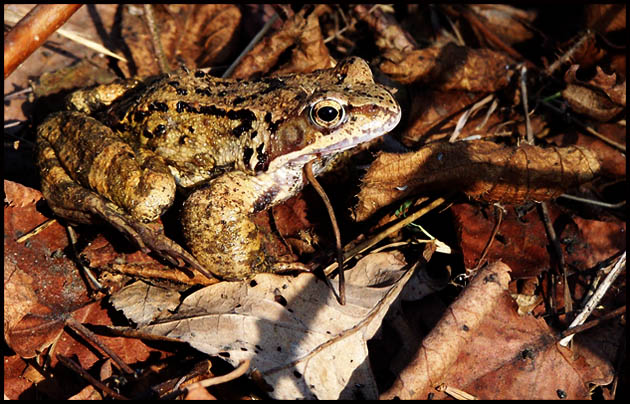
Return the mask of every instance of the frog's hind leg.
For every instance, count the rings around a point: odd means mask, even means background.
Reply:
[[[199,189],[191,194],[184,203],[182,211],[182,220],[183,232],[190,250],[207,269],[227,280],[237,280],[247,278],[256,273],[273,271],[273,263],[269,262],[263,250],[263,237],[252,220],[251,215],[261,191],[256,183],[252,181],[252,177],[240,171],[233,171],[216,178],[207,187]]]
[[[193,256],[172,240],[163,235],[161,231],[147,224],[101,194],[111,195],[116,192],[106,188],[116,188],[124,179],[114,173],[104,174],[100,178],[110,178],[109,182],[94,185],[96,174],[90,172],[95,169],[103,169],[103,153],[111,155],[114,160],[118,161],[134,157],[133,151],[124,149],[122,156],[111,151],[112,144],[121,142],[114,133],[94,119],[74,113],[65,112],[52,116],[38,128],[37,145],[38,153],[37,160],[40,167],[42,192],[53,212],[62,217],[78,223],[92,223],[104,220],[129,237],[145,250],[149,248],[174,264],[178,264],[177,259],[181,259],[208,276],[212,277],[197,261]],[[135,193],[152,194],[145,189],[157,175],[153,171],[137,182]],[[153,169],[157,168],[158,175],[165,176],[160,171],[159,164],[144,157],[144,166]],[[90,142],[90,136],[103,136],[95,145]],[[132,206],[131,212],[146,212],[146,208],[141,207],[134,210]],[[78,131],[85,133],[86,137],[79,137]],[[132,200],[125,200],[123,204],[133,204]],[[130,164],[123,162],[123,167],[130,168]],[[160,203],[168,207],[170,201]],[[157,194],[164,191],[162,186]],[[126,189],[133,195],[134,190]]]

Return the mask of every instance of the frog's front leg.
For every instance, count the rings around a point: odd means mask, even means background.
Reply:
[[[38,154],[37,159],[40,170],[43,194],[52,210],[60,216],[75,222],[90,223],[103,219],[131,238],[143,249],[147,247],[173,263],[181,259],[210,276],[189,252],[145,222],[156,220],[172,203],[175,191],[174,179],[161,159],[144,150],[134,151],[107,127],[91,117],[75,112],[62,112],[51,116],[38,128],[37,143]]]
[[[190,250],[203,266],[214,273],[227,280],[245,279],[259,272],[278,272],[297,269],[305,270],[305,265],[295,262],[284,262],[276,257],[269,257],[265,254],[263,236],[252,220],[252,214],[269,208],[285,199],[273,181],[258,178],[239,171],[233,171],[216,178],[206,187],[193,192],[185,202],[182,211],[183,232]]]

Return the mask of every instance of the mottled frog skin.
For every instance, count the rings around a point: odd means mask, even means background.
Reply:
[[[201,71],[185,70],[144,80],[126,80],[75,92],[68,97],[68,111],[52,114],[38,127],[37,142],[43,194],[55,213],[74,222],[91,223],[97,220],[105,220],[134,240],[145,250],[152,250],[172,262],[182,259],[207,275],[213,274],[225,279],[242,279],[258,272],[277,271],[291,267],[265,254],[261,236],[251,219],[252,214],[265,210],[294,196],[304,185],[303,166],[312,160],[314,175],[325,172],[335,155],[392,130],[400,121],[400,107],[387,90],[374,82],[369,66],[362,59],[354,57],[342,61],[334,68],[309,73],[258,79],[247,81],[215,78]],[[178,187],[187,191],[188,196],[182,208],[182,228],[190,253],[164,235],[152,225],[172,204]]]

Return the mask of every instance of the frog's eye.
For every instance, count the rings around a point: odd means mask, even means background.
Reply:
[[[309,115],[311,121],[316,125],[320,127],[330,129],[336,127],[345,120],[345,109],[339,102],[333,99],[324,99],[318,101],[312,105]]]

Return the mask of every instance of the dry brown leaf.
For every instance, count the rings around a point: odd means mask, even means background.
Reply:
[[[582,81],[577,78],[577,72],[580,67],[579,65],[572,65],[567,71],[565,75],[565,81],[569,84],[573,84],[600,90],[608,96],[613,103],[626,107],[626,84],[625,80],[618,83],[617,76],[615,73],[608,75],[598,66],[596,66],[596,73],[595,77],[587,82]]]
[[[387,51],[384,55],[385,60],[380,64],[380,69],[394,79],[404,84],[413,83],[419,83],[443,90],[461,90],[479,92],[492,92],[504,87],[509,83],[512,72],[506,68],[514,62],[511,58],[502,53],[486,49],[475,49],[457,46],[451,42],[441,47],[433,47],[405,52],[394,50]]]
[[[605,33],[626,28],[626,5],[622,3],[617,4],[588,4],[585,6],[586,12],[587,26],[596,31]]]
[[[575,146],[562,148],[557,147],[543,148],[524,144],[516,148],[503,146],[487,141],[448,143],[442,142],[430,144],[414,152],[403,154],[382,153],[377,158],[363,179],[355,212],[355,220],[364,220],[377,210],[412,193],[451,190],[461,191],[472,198],[488,202],[519,203],[529,200],[541,201],[556,197],[570,187],[590,181],[599,170],[600,165],[594,153],[585,148]]]
[[[440,321],[424,339],[421,347],[409,364],[398,376],[393,385],[381,395],[380,399],[426,399],[428,394],[441,380],[464,346],[470,342],[470,331],[475,329],[486,315],[491,313],[501,293],[506,290],[510,279],[510,268],[503,263],[498,262],[480,271],[472,282],[447,311]]]
[[[148,284],[141,281],[137,281],[120,289],[117,293],[110,298],[112,305],[117,309],[125,312],[137,325],[142,326],[148,324],[165,312],[174,310],[179,305],[180,299],[180,295],[176,290],[163,288]],[[143,300],[138,302],[139,295]]]
[[[552,264],[548,250],[549,243],[544,226],[537,209],[532,208],[526,213],[519,212],[519,207],[507,205],[496,237],[488,251],[486,257],[489,262],[500,259],[512,268],[513,279],[533,278],[548,270]],[[549,218],[554,225],[567,262],[577,271],[589,270],[624,248],[626,241],[626,224],[619,220],[591,220],[572,215],[567,215],[554,203],[548,203]],[[471,269],[476,267],[495,226],[496,221],[493,217],[493,208],[462,203],[451,206],[460,249],[462,253],[465,267]]]
[[[462,114],[467,112],[472,106],[482,98],[477,94],[465,91],[445,91],[430,89],[422,89],[414,93],[408,114],[408,124],[400,140],[407,146],[412,147],[418,144],[425,144],[449,137],[453,132]],[[466,124],[459,133],[459,138],[474,135],[489,137],[508,130],[503,124],[506,119],[502,114],[494,113],[486,117],[487,108],[483,108],[468,117]]]
[[[544,226],[536,209],[532,209],[525,214],[519,215],[512,206],[507,206],[497,235],[486,255],[488,262],[500,260],[512,268],[512,279],[518,279],[535,277],[550,267],[550,259],[547,247],[549,242],[547,238]],[[462,253],[465,268],[472,269],[477,266],[487,243],[490,238],[496,223],[493,212],[494,208],[466,203],[462,203],[451,206],[459,246]],[[550,209],[550,217],[552,221],[556,219],[560,212],[551,204]]]
[[[387,13],[383,10],[384,6],[371,4],[359,4],[354,6],[353,10],[361,20],[365,22],[376,34],[376,45],[379,49],[384,50],[392,49],[404,52],[413,50],[418,47],[416,42],[410,34],[404,30],[395,18],[391,13]]]
[[[42,198],[40,193],[26,187],[5,180],[5,199],[10,203],[4,207],[4,228],[5,232],[4,245],[4,308],[5,312],[4,331],[5,341],[16,353],[25,358],[34,357],[54,341],[62,331],[66,316],[90,302],[85,285],[72,260],[57,252],[61,252],[68,247],[64,228],[56,222],[23,243],[17,243],[17,238],[30,231],[48,219],[36,210],[35,202]]]
[[[306,25],[298,38],[296,38],[296,46],[293,48],[290,60],[274,72],[274,75],[311,72],[318,69],[322,69],[334,67],[333,61],[329,54],[328,49],[325,45],[319,22],[318,16],[324,12],[329,10],[327,6],[319,6],[306,18]]]
[[[598,159],[601,163],[600,173],[604,176],[615,178],[622,178],[626,176],[626,155],[621,151],[596,137],[581,133],[568,132],[570,133],[561,133],[547,138],[548,143],[560,146],[566,144],[572,144],[590,149],[597,155]],[[616,123],[595,123],[594,128],[597,132],[619,144],[625,145],[627,135],[627,131],[625,127]]]
[[[365,398],[376,398],[376,387],[368,364],[366,340],[372,337],[379,327],[383,317],[414,271],[403,271],[404,262],[400,260],[380,259],[390,253],[381,253],[367,256],[363,261],[379,260],[379,265],[365,265],[355,277],[349,269],[346,285],[346,306],[340,306],[325,283],[308,272],[292,277],[269,274],[259,274],[249,281],[237,282],[222,282],[202,289],[186,297],[176,312],[170,315],[164,312],[160,318],[149,325],[139,328],[140,333],[162,336],[186,342],[202,352],[220,356],[235,365],[246,359],[252,360],[251,365],[273,390],[270,395],[275,398],[350,398],[359,395]],[[128,303],[122,310],[133,322],[135,310]],[[144,298],[139,296],[138,304],[142,305]]]
[[[577,79],[576,75],[579,65],[574,65],[565,73],[565,80],[568,84],[562,93],[563,97],[569,104],[574,111],[588,116],[603,122],[610,120],[622,111],[626,103],[626,83],[617,83],[616,74],[607,75],[597,66],[597,76],[588,82],[584,82]]]
[[[584,399],[589,397],[588,383],[599,385],[610,383],[612,379],[612,368],[606,360],[599,359],[580,344],[576,344],[574,353],[556,345],[557,339],[544,320],[530,315],[522,316],[517,313],[516,306],[507,289],[509,267],[499,262],[491,265],[479,272],[454,303],[446,309],[438,323],[424,339],[419,349],[391,387],[380,398],[421,399],[444,399],[447,395],[434,389],[438,384],[456,388],[481,399],[557,399],[561,394],[574,399]]]
[[[471,4],[469,7],[481,18],[483,19],[488,28],[504,42],[508,44],[513,44],[526,41],[530,39],[535,35],[530,25],[536,18],[538,13],[533,10],[523,10],[510,5],[500,4],[481,4],[477,5]]]
[[[291,62],[284,67],[286,72],[292,72],[299,71],[303,72],[315,70],[321,68],[331,67],[327,49],[324,45],[318,19],[320,14],[329,10],[329,6],[323,5],[316,6],[305,6],[297,13],[284,22],[282,28],[273,34],[266,37],[261,41],[243,58],[232,74],[231,78],[246,78],[256,74],[263,74],[269,72],[277,63],[281,54],[291,46],[296,45],[296,49],[293,53],[293,58],[300,69],[312,69],[310,70],[298,70],[298,67],[291,68]]]
[[[224,63],[231,57],[237,43],[237,30],[241,22],[240,8],[233,4],[215,4],[199,5],[195,4],[177,5],[168,5],[158,4],[153,6],[156,23],[165,55],[172,67],[177,67],[183,62],[188,67],[192,68]],[[134,63],[130,65],[119,63],[119,67],[129,75],[136,75],[142,77],[161,73],[157,62],[145,16],[141,5],[124,5],[122,16],[121,35]]]
[[[556,399],[560,398],[573,399],[589,399],[591,395],[588,385],[606,385],[612,381],[613,369],[609,362],[598,358],[590,352],[579,342],[575,344],[572,351],[556,344],[556,339],[544,320],[530,315],[522,316],[517,314],[514,303],[505,290],[497,299],[496,307],[468,336],[470,342],[460,351],[454,363],[442,380],[446,385],[454,386],[481,399]],[[443,393],[436,393],[434,399],[446,398]]]

